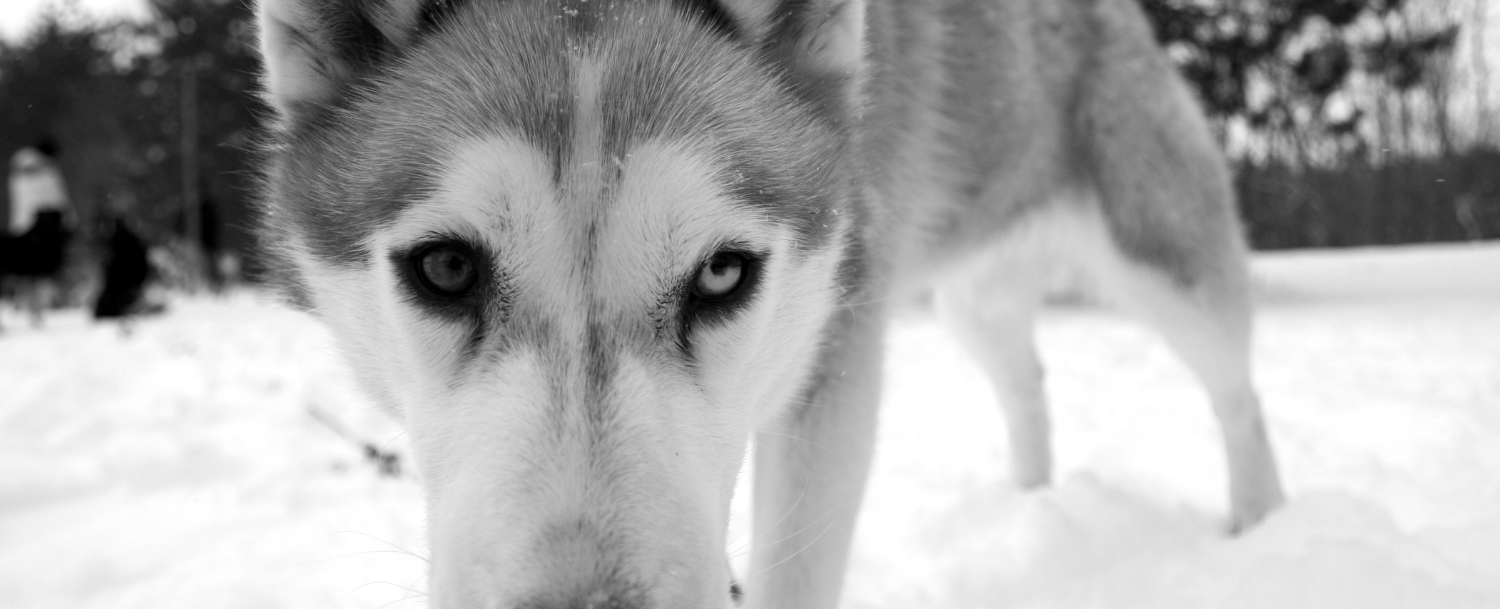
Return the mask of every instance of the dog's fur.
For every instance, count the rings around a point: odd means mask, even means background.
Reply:
[[[401,419],[410,434],[429,503],[432,603],[439,608],[696,608],[727,604],[731,577],[723,561],[727,512],[747,439],[755,434],[754,539],[746,603],[765,608],[833,608],[872,451],[885,315],[892,301],[935,287],[938,307],[991,376],[1007,415],[1018,483],[1030,487],[1049,481],[1048,426],[1030,323],[1052,276],[1075,271],[1096,292],[1160,330],[1207,386],[1227,444],[1233,528],[1253,524],[1281,501],[1280,484],[1249,375],[1247,278],[1226,167],[1200,113],[1131,0],[260,0],[267,100],[278,110],[267,179],[267,226],[297,297],[330,325],[368,390]],[[459,247],[478,270],[478,284],[454,296],[436,295],[415,277],[421,254],[435,243]],[[690,287],[717,251],[742,257],[746,278],[737,300],[703,300]]]

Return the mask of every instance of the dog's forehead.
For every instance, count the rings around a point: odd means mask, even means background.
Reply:
[[[421,125],[451,125],[450,133],[465,135],[503,131],[518,134],[542,150],[553,163],[555,180],[569,164],[591,162],[594,157],[619,158],[643,140],[691,138],[715,144],[727,162],[736,163],[741,174],[784,173],[824,146],[806,109],[795,107],[781,89],[777,76],[739,42],[732,42],[667,3],[601,1],[578,3],[480,3],[473,18],[448,23],[445,35],[435,36],[398,68],[383,99],[394,107],[378,114],[390,129],[403,130],[416,118]],[[740,196],[768,198],[751,190]],[[402,110],[418,112],[413,118],[401,115]]]
[[[291,150],[306,159],[286,158],[288,213],[303,215],[301,223],[321,238],[308,249],[335,263],[358,264],[368,259],[371,232],[394,221],[404,211],[427,200],[461,143],[504,135],[524,142],[548,169],[548,178],[561,189],[611,188],[619,184],[621,163],[648,142],[681,141],[712,156],[703,166],[729,196],[791,226],[799,246],[818,246],[830,242],[843,200],[831,177],[842,147],[833,129],[788,94],[773,70],[759,63],[752,51],[667,3],[597,3],[606,8],[572,18],[555,3],[486,2],[470,4],[469,12],[444,24],[367,86],[352,106]],[[352,214],[364,219],[356,225],[344,221]]]
[[[478,240],[494,255],[523,311],[527,301],[638,320],[718,246],[731,242],[787,250],[823,245],[832,219],[821,217],[828,191],[801,150],[819,150],[816,141],[804,146],[771,134],[808,120],[795,112],[773,113],[787,103],[767,87],[765,75],[702,26],[673,11],[646,10],[599,19],[588,30],[555,15],[536,14],[542,4],[488,7],[484,17],[450,25],[447,35],[413,57],[392,82],[390,99],[426,100],[402,105],[430,114],[421,123],[448,127],[423,133],[430,174],[421,196],[411,197],[390,227],[393,242],[421,240],[425,233],[444,232]],[[411,117],[382,112],[388,131],[405,129]],[[534,312],[555,322],[578,317],[553,310]]]
[[[559,175],[542,150],[516,134],[498,134],[454,143],[430,198],[406,210],[381,240],[392,246],[422,241],[440,233],[476,241],[495,257],[496,266],[524,299],[637,312],[677,287],[676,283],[717,247],[732,243],[764,250],[792,251],[793,227],[740,200],[719,181],[713,152],[690,140],[652,140],[639,143],[623,155],[582,160],[562,168]]]

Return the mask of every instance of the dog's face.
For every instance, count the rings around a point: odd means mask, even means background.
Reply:
[[[835,306],[852,194],[844,181],[840,85],[850,71],[817,78],[819,65],[778,60],[764,37],[779,27],[810,28],[767,21],[756,3],[475,0],[405,1],[262,0],[261,13],[270,100],[282,114],[268,173],[268,227],[286,260],[293,288],[334,331],[365,386],[403,420],[416,454],[429,506],[432,600],[437,607],[707,607],[727,604],[729,580],[723,556],[728,509],[749,431],[794,400],[819,350],[822,328]]]

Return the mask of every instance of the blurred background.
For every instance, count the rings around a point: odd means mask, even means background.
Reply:
[[[1262,249],[1347,246],[1486,239],[1500,236],[1500,79],[1500,9],[1487,0],[1143,0],[1162,39],[1204,103],[1238,170],[1238,192],[1253,244]],[[257,127],[267,111],[255,95],[257,66],[251,9],[244,0],[7,0],[0,10],[0,154],[5,155],[50,140],[78,223],[69,260],[76,293],[88,293],[113,213],[127,215],[149,243],[169,247],[206,274],[215,258],[231,253],[252,276],[258,267],[250,226]],[[0,212],[9,210],[11,193],[0,189]]]
[[[1195,88],[1235,169],[1240,209],[1255,249],[1257,382],[1289,496],[1288,505],[1242,537],[1224,535],[1225,469],[1216,423],[1196,381],[1153,334],[1088,308],[1062,308],[1043,317],[1038,330],[1053,413],[1057,483],[1045,492],[1021,493],[1011,481],[1004,424],[984,376],[932,319],[919,315],[892,322],[878,452],[846,584],[846,608],[1103,607],[1500,608],[1500,279],[1500,0],[1141,0],[1171,56]],[[257,98],[252,8],[246,0],[0,0],[0,156],[10,174],[0,200],[0,408],[0,608],[393,607],[424,604],[423,504],[398,427],[357,391],[326,330],[258,285],[264,268],[252,234],[258,136],[270,112]],[[748,494],[741,484],[731,521],[730,559],[745,575]]]
[[[248,261],[252,273],[256,259],[249,231],[249,206],[254,194],[254,144],[258,117],[265,113],[254,93],[257,67],[251,9],[247,2],[223,0],[94,0],[87,2],[35,2],[7,0],[0,16],[4,38],[0,43],[0,149],[7,159],[22,148],[51,143],[72,210],[73,236],[67,258],[70,300],[77,301],[96,291],[113,218],[122,216],[147,244],[169,250],[194,275],[183,280],[207,280],[219,257]],[[0,193],[0,206],[9,210],[16,188]]]

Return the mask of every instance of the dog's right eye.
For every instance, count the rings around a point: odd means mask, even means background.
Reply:
[[[747,274],[748,261],[742,253],[726,252],[717,254],[702,264],[694,283],[694,296],[704,299],[719,299],[731,296],[741,285]]]
[[[413,261],[416,273],[423,285],[437,295],[448,297],[458,297],[466,295],[478,281],[479,272],[471,251],[467,248],[453,243],[441,243],[426,248],[418,252]]]

